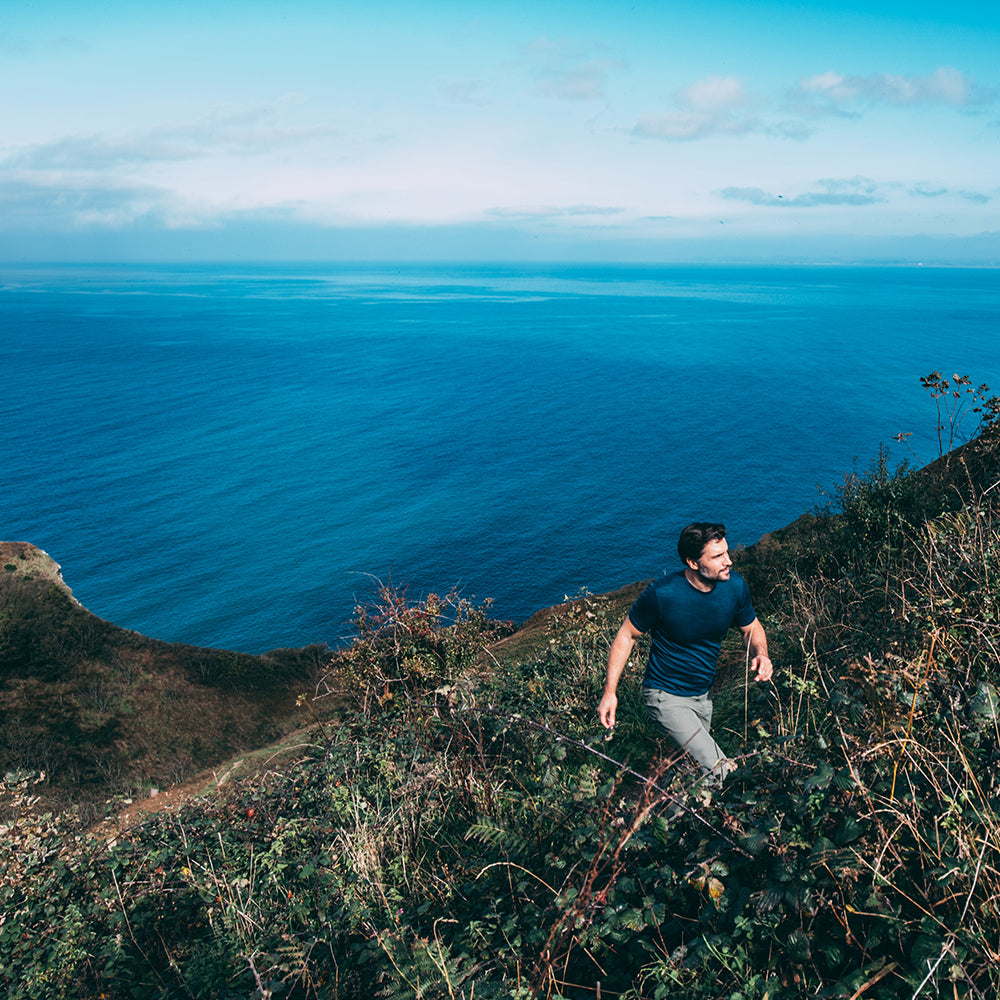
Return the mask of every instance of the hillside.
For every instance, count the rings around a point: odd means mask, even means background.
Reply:
[[[106,799],[140,794],[152,787],[164,788],[227,760],[233,755],[265,744],[307,719],[296,705],[297,695],[310,687],[330,657],[327,649],[319,645],[299,650],[278,650],[261,656],[161,642],[118,627],[91,614],[74,599],[56,562],[28,542],[0,542],[0,771],[40,771],[48,775],[41,792],[53,808],[76,804],[89,816],[102,815]]]
[[[746,685],[738,643],[725,647],[714,729],[740,768],[714,796],[650,729],[627,676],[614,735],[601,732],[593,719],[609,643],[639,583],[610,595],[586,595],[537,615],[515,634],[455,594],[414,603],[387,587],[357,613],[358,638],[316,679],[313,728],[224,784],[112,833],[86,834],[70,817],[38,819],[31,775],[8,777],[0,872],[0,981],[11,997],[454,998],[608,997],[722,1000],[982,998],[1000,993],[1000,697],[997,692],[1000,631],[1000,442],[989,432],[922,471],[890,468],[883,453],[868,470],[846,476],[833,511],[811,513],[738,555],[737,566],[750,580],[778,670],[774,683]]]

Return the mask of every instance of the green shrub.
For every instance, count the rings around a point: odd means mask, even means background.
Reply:
[[[399,701],[408,702],[433,700],[436,695],[448,702],[453,699],[452,686],[483,657],[486,647],[514,631],[512,623],[489,619],[490,599],[478,605],[453,590],[443,598],[432,593],[416,603],[409,600],[406,590],[380,583],[374,600],[357,606],[353,622],[356,634],[349,647],[334,656],[326,690],[340,689],[365,711],[373,711]]]

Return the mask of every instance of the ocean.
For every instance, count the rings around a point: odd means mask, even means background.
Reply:
[[[78,600],[98,616],[155,638],[252,652],[346,639],[354,605],[390,580],[416,597],[457,587],[468,598],[494,599],[493,614],[518,621],[583,590],[606,591],[674,567],[677,531],[691,520],[724,520],[732,544],[748,544],[824,502],[852,467],[867,468],[885,442],[896,460],[929,461],[938,455],[936,403],[918,383],[930,371],[967,374],[1000,390],[1000,272],[988,269],[860,267],[271,265],[0,266],[0,538],[32,542],[54,557]],[[973,430],[976,416],[966,412],[960,431]]]

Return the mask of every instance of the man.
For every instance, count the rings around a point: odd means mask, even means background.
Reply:
[[[642,699],[651,719],[719,782],[736,765],[729,761],[710,734],[712,703],[708,695],[714,680],[722,637],[731,626],[739,627],[758,681],[770,680],[774,668],[768,656],[766,636],[752,606],[749,589],[742,577],[732,571],[724,525],[700,522],[687,526],[681,533],[677,549],[685,568],[654,581],[635,602],[610,647],[604,691],[597,710],[602,725],[610,729],[616,722],[617,686],[638,637],[651,632],[651,647],[642,687]]]

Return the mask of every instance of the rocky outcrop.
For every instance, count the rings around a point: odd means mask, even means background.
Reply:
[[[72,592],[63,579],[60,566],[46,552],[27,542],[10,542],[0,541],[0,572],[7,574],[15,574],[22,579],[48,581],[55,583],[67,593],[72,598]]]

